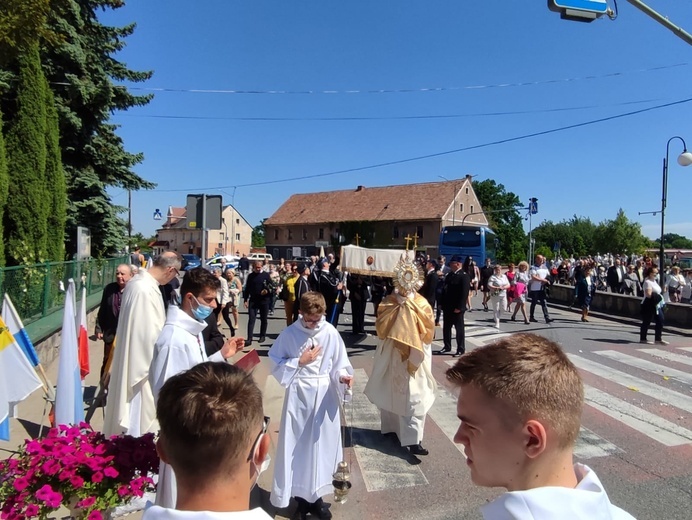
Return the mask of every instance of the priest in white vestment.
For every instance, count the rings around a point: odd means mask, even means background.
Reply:
[[[153,356],[154,346],[165,322],[165,309],[159,285],[165,285],[178,275],[181,264],[178,254],[171,252],[165,252],[158,256],[148,271],[142,270],[129,281],[123,293],[119,320],[117,328],[103,431],[106,436],[125,434],[138,436],[158,430],[154,400],[148,377],[149,369]]]
[[[219,351],[208,357],[205,352],[202,331],[207,325],[205,320],[213,311],[217,304],[216,297],[220,283],[216,275],[201,267],[187,271],[181,286],[180,307],[170,304],[165,324],[155,344],[154,355],[149,372],[149,378],[156,402],[164,382],[174,375],[189,369],[200,363],[208,361],[222,362],[231,357],[244,346],[244,338],[238,337],[227,340]],[[175,477],[172,467],[161,461],[156,496],[156,504],[166,508],[175,508],[177,495]]]
[[[322,294],[309,292],[300,297],[300,318],[281,333],[269,351],[273,375],[286,390],[276,455],[273,484],[270,498],[273,505],[281,508],[288,507],[291,497],[296,497],[298,503],[297,518],[303,519],[310,513],[324,520],[331,518],[331,513],[321,497],[332,492],[332,475],[343,456],[341,434],[340,405],[353,381],[353,369],[348,359],[344,343],[336,328],[325,320],[326,305]]]
[[[376,350],[373,368],[364,392],[368,399],[380,409],[382,434],[395,433],[403,447],[407,447],[413,455],[427,455],[429,451],[422,446],[425,418],[434,401],[437,388],[431,369],[431,344],[434,337],[434,321],[432,308],[426,299],[415,290],[421,285],[423,275],[406,254],[395,270],[394,283],[397,289],[379,305],[376,323],[377,334],[380,341]]]

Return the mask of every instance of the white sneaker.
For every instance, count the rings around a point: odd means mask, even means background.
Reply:
[[[501,328],[500,327],[500,323],[499,320],[496,320],[494,328],[495,327],[497,329]]]
[[[669,342],[665,340],[656,340],[655,342],[656,344],[665,345],[669,345]]]

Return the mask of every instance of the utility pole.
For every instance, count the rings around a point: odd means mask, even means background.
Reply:
[[[128,252],[131,245],[131,241],[132,221],[132,210],[131,191],[132,190],[128,189]]]

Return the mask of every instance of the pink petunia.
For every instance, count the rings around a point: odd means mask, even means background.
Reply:
[[[28,504],[25,510],[26,518],[30,518],[38,516],[40,511],[39,507],[35,504]]]
[[[127,496],[130,492],[129,486],[127,485],[120,485],[117,490],[118,495],[121,497]]]
[[[70,481],[71,485],[75,488],[82,488],[84,485],[84,479],[78,475],[74,475],[70,477]]]
[[[94,511],[90,512],[87,518],[87,520],[103,520],[103,516],[101,512],[97,511]]]
[[[41,471],[48,475],[55,475],[60,469],[60,465],[58,461],[54,459],[49,459],[41,465]]]
[[[30,485],[29,480],[25,477],[21,476],[23,477],[19,477],[14,480],[13,486],[17,491],[21,491],[25,489]]]
[[[118,470],[112,467],[106,467],[103,471],[104,475],[109,478],[114,478],[118,476],[119,474]]]
[[[96,502],[96,498],[92,496],[85,498],[78,502],[77,501],[76,507],[86,509],[92,506]]]
[[[105,475],[101,472],[98,471],[92,474],[91,481],[94,483],[99,483],[103,481],[104,476]]]

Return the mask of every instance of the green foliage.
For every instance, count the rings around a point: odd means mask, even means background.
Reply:
[[[537,255],[541,255],[545,258],[549,260],[554,258],[557,255],[551,249],[551,248],[545,245],[540,245],[542,246],[537,247],[534,252],[534,257]],[[533,263],[534,258],[533,260],[532,258],[530,263]]]
[[[663,243],[665,249],[692,249],[692,240],[691,240],[684,236],[673,233],[666,233],[663,237]],[[651,241],[651,246],[658,248],[660,243],[660,238]]]
[[[252,231],[251,244],[252,248],[260,248],[265,247],[265,227],[264,223],[266,220],[266,218],[261,221],[259,225],[255,226]]]
[[[49,232],[47,239],[47,259],[51,261],[64,261],[64,254],[66,210],[67,193],[65,176],[62,166],[59,142],[58,115],[55,106],[54,97],[46,82],[45,89],[46,123],[45,145],[46,149],[46,162],[45,175],[49,207],[47,219],[47,228]]]
[[[483,181],[473,181],[473,188],[476,194],[489,222],[489,227],[496,232],[499,243],[496,256],[499,262],[517,262],[525,258],[525,252],[527,244],[527,239],[524,231],[520,212],[521,202],[518,196],[512,192],[507,192],[503,184],[497,184],[493,179],[487,179]]]
[[[2,130],[3,126],[2,121],[2,112],[0,112],[0,235],[4,237],[3,230],[3,217],[7,201],[9,186],[9,175],[7,165],[5,150],[5,144]],[[0,267],[5,265],[5,239],[0,240]]]
[[[8,201],[4,217],[4,234],[7,244],[6,254],[9,265],[15,265],[41,262],[46,260],[48,196],[45,178],[46,158],[46,132],[45,79],[41,70],[38,47],[34,45],[19,55],[19,73],[16,103],[16,116],[12,121],[8,129],[6,145],[9,179]]]
[[[55,42],[59,41],[57,35],[46,26],[47,17],[51,10],[56,10],[64,6],[64,0],[1,0],[0,5],[0,63],[3,59],[11,59],[17,56],[19,52],[27,49],[40,40]]]
[[[619,209],[615,219],[611,220],[607,220],[599,224],[596,230],[594,241],[596,252],[625,253],[625,254],[638,253],[642,253],[648,244],[648,239],[641,234],[641,224],[629,221],[622,209]]]
[[[76,252],[76,228],[81,225],[91,229],[93,251],[108,254],[125,247],[126,223],[119,215],[125,209],[112,204],[107,187],[118,187],[131,190],[150,189],[155,185],[138,176],[132,169],[143,160],[143,154],[126,152],[123,140],[117,135],[117,126],[109,122],[112,112],[147,104],[153,97],[131,95],[125,86],[115,85],[113,81],[140,82],[148,79],[152,73],[133,71],[113,56],[125,47],[127,37],[133,33],[135,26],[111,27],[99,23],[96,11],[121,8],[125,3],[120,0],[63,0],[65,8],[51,12],[47,26],[60,36],[58,45],[45,45],[42,51],[43,66],[54,90],[60,125],[60,145],[68,193],[67,248],[70,253]]]

